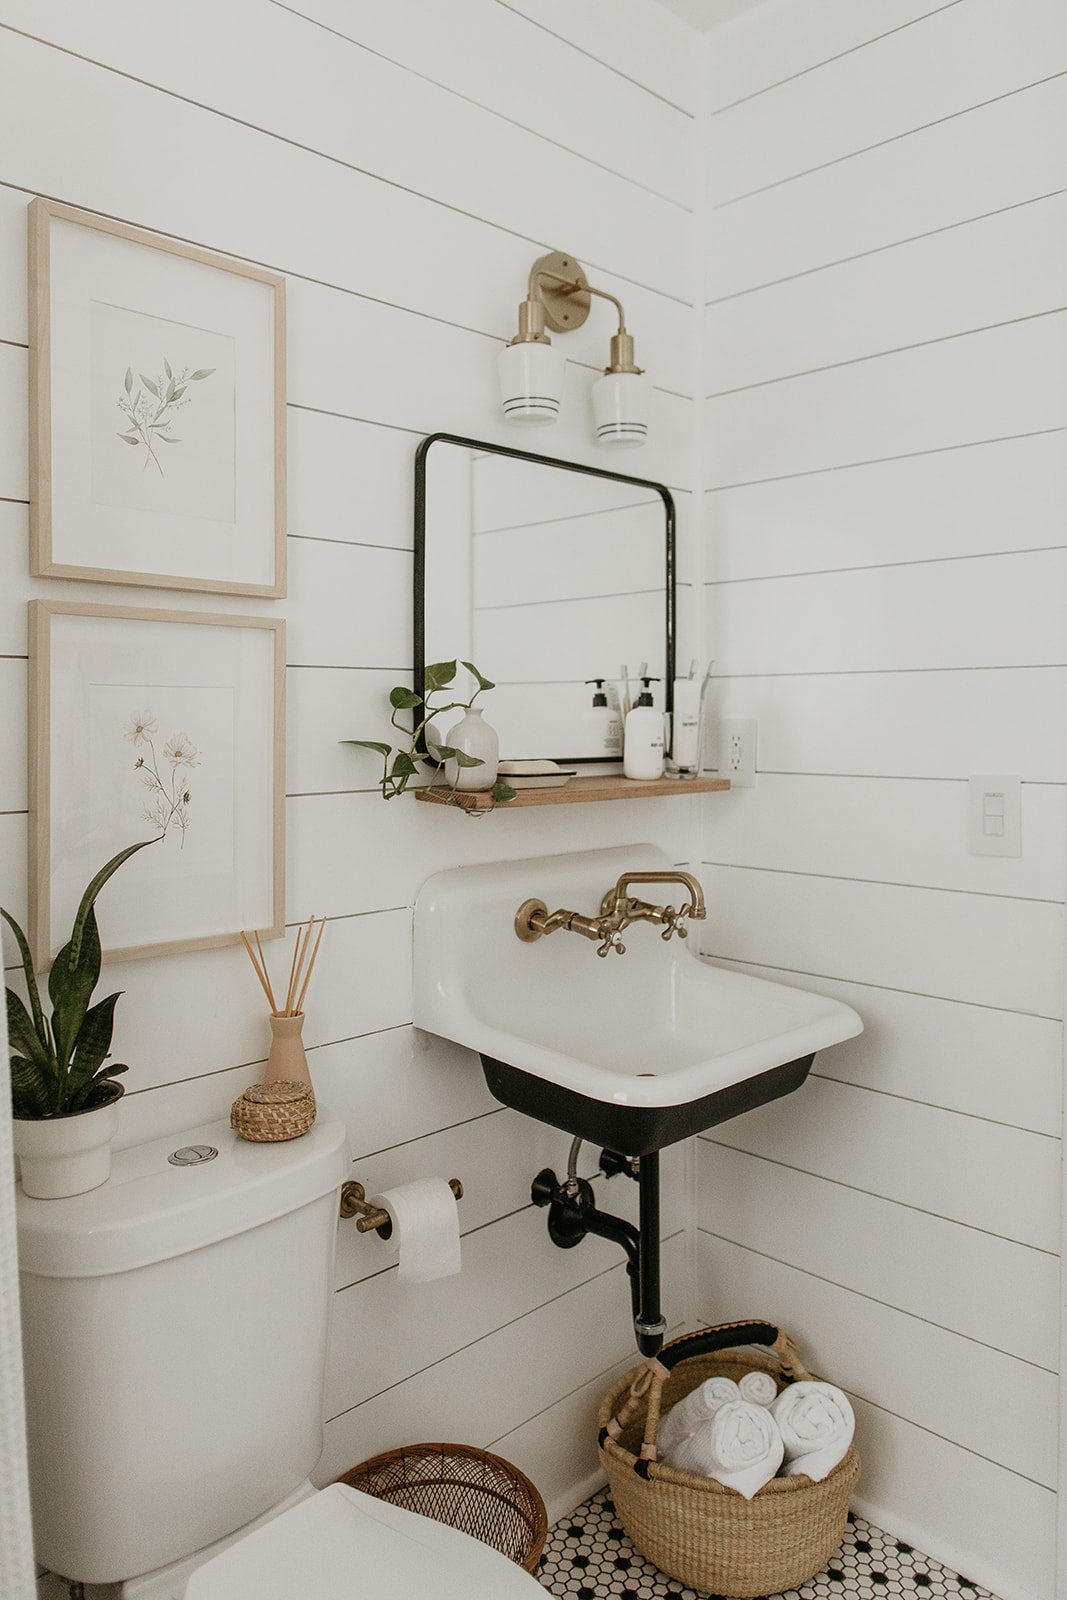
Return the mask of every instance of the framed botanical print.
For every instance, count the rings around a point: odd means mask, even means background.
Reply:
[[[84,887],[104,863],[130,843],[152,838],[154,847],[137,852],[109,882],[97,908],[105,961],[236,943],[246,928],[268,937],[284,933],[284,620],[36,600],[30,602],[30,940],[37,965],[47,967],[68,933]]]
[[[254,267],[38,197],[29,206],[31,573],[120,584],[274,597],[285,595],[285,279]]]

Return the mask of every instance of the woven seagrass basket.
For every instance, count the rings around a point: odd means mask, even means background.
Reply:
[[[781,1392],[789,1383],[809,1377],[787,1335],[768,1323],[747,1322],[722,1325],[672,1341],[657,1357],[629,1371],[605,1394],[598,1416],[600,1455],[620,1521],[635,1545],[659,1570],[696,1590],[736,1600],[778,1595],[803,1583],[823,1569],[844,1538],[850,1497],[861,1468],[854,1444],[828,1476],[816,1483],[805,1475],[774,1478],[750,1499],[708,1477],[676,1470],[656,1461],[655,1439],[660,1415],[713,1375],[737,1379],[755,1368],[770,1372]],[[754,1344],[770,1346],[766,1354],[730,1347]]]
[[[254,1085],[247,1089],[232,1104],[230,1122],[241,1138],[255,1142],[280,1142],[301,1136],[311,1128],[316,1116],[316,1103],[313,1091],[307,1083],[279,1080],[271,1083]]]
[[[533,1574],[537,1572],[547,1532],[547,1515],[543,1500],[533,1483],[513,1464],[485,1450],[461,1444],[423,1443],[383,1453],[355,1467],[336,1480],[466,1533],[497,1550]]]

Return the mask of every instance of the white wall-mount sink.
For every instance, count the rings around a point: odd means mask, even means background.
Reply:
[[[653,924],[636,923],[625,930],[626,954],[598,957],[594,944],[565,929],[526,944],[515,933],[515,911],[529,897],[597,917],[603,897],[624,871],[669,869],[669,857],[652,845],[636,845],[453,869],[431,876],[416,899],[414,926],[414,1023],[479,1052],[489,1088],[496,1098],[528,1115],[628,1155],[644,1155],[797,1088],[806,1076],[815,1052],[860,1033],[863,1023],[852,1009],[832,999],[713,965],[695,955],[696,937],[664,941]],[[678,908],[688,896],[681,885],[642,886],[643,896]]]

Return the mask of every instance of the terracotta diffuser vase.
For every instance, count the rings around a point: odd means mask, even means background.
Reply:
[[[306,1084],[311,1088],[311,1082],[306,1054],[301,1036],[305,1015],[301,1012],[290,1015],[279,1015],[273,1014],[269,1017],[272,1039],[267,1063],[262,1082],[267,1083],[286,1081]]]
[[[256,952],[243,932],[242,938],[271,1008],[269,1019],[272,1038],[262,1084],[285,1082],[312,1087],[306,1054],[301,1035],[305,1017],[303,1005],[324,928],[323,918],[308,962],[314,920],[312,916],[306,929],[298,929],[287,993],[284,1006],[278,1006],[269,978],[258,933],[254,934]]]

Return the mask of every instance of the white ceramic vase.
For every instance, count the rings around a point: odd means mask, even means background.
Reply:
[[[37,1119],[14,1117],[12,1122],[14,1150],[19,1159],[21,1183],[26,1196],[43,1199],[65,1198],[87,1192],[105,1183],[110,1175],[111,1141],[118,1127],[118,1103],[123,1093],[123,1085],[112,1084],[113,1092],[105,1102],[81,1111]]]
[[[499,756],[499,741],[495,730],[483,720],[481,709],[473,707],[468,709],[463,718],[450,729],[444,740],[445,745],[478,759],[484,764],[470,767],[460,766],[453,758],[445,761],[445,775],[448,785],[464,792],[482,792],[491,790],[496,782]]]

